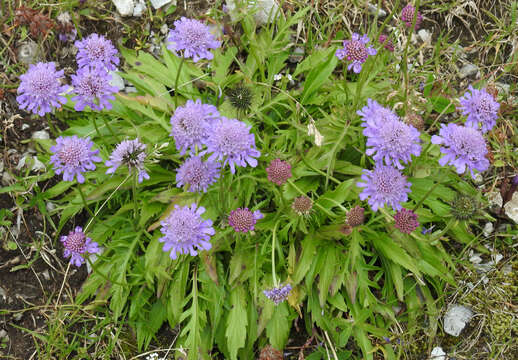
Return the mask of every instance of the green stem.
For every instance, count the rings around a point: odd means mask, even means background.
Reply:
[[[333,213],[328,210],[321,205],[316,202],[314,202],[314,205],[324,212],[329,216],[333,218],[334,218],[338,217]],[[300,188],[297,187],[291,179],[288,179],[288,183],[292,186],[302,195],[307,196],[307,194],[303,192]]]
[[[59,133],[54,125],[52,120],[50,116],[50,113],[46,113],[46,118],[49,125],[49,128],[51,132],[54,137],[58,137],[59,135]]]
[[[108,121],[107,121],[105,117],[102,117],[103,121],[105,125],[108,129],[111,135],[116,139],[117,143],[121,142],[120,141],[119,138],[113,130],[111,126],[110,126]]]
[[[275,257],[276,243],[275,245],[276,239],[276,231],[279,221],[279,219],[275,224],[273,229],[272,238],[272,252],[271,256],[272,268],[272,275],[274,286],[274,287],[278,287],[278,283],[276,275],[275,264]]]
[[[132,190],[132,194],[134,205],[134,219],[136,220],[138,217],[138,210],[137,191],[138,172],[136,170],[135,173],[133,177]]]
[[[88,206],[86,199],[86,198],[82,189],[81,186],[79,186],[77,187],[81,197],[83,203],[85,208],[90,215],[91,217],[95,217],[94,213],[91,210]]]
[[[416,211],[422,204],[427,198],[440,184],[440,182],[437,182],[432,186],[418,203],[414,206],[413,211]]]
[[[405,85],[404,92],[405,90],[404,99],[404,109],[405,113],[407,112],[408,104],[409,83],[408,66],[408,52],[410,41],[412,37],[414,30],[420,4],[420,0],[416,0],[415,9],[412,24],[409,30],[409,33],[405,47],[403,58],[403,72]]]
[[[178,106],[178,84],[180,76],[181,71],[184,63],[185,62],[185,58],[183,56],[179,65],[178,71],[176,75],[174,90],[175,92],[175,110]]]

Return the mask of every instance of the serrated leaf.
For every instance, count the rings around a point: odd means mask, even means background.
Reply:
[[[275,307],[274,313],[268,324],[266,328],[266,332],[272,346],[276,349],[282,350],[285,346],[288,339],[291,325],[289,318],[289,312],[287,306],[288,305],[284,302]]]
[[[227,320],[225,336],[226,336],[231,359],[237,359],[237,354],[239,349],[245,346],[246,334],[246,330],[248,323],[246,308],[246,296],[243,287],[235,287],[230,296],[231,309]]]

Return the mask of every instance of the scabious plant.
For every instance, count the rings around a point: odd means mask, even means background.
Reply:
[[[467,116],[466,125],[477,129],[481,128],[482,133],[486,133],[496,125],[496,121],[498,117],[498,112],[500,105],[494,98],[493,96],[486,91],[486,89],[475,89],[470,84],[469,89],[460,100],[462,114]]]
[[[367,101],[367,105],[362,108],[363,109],[357,111],[357,114],[361,116],[363,121],[362,125],[363,127],[372,128],[378,126],[378,123],[383,123],[398,120],[398,116],[391,110],[387,108],[382,106],[375,100],[368,98]]]
[[[401,19],[405,26],[409,28],[411,27],[414,20],[416,10],[414,6],[413,5],[409,3],[403,9],[401,13]],[[417,11],[417,15],[414,28],[416,30],[418,30],[422,21],[422,16],[419,11],[418,13]]]
[[[288,179],[292,177],[291,169],[291,165],[286,161],[277,158],[272,160],[269,165],[266,169],[267,175],[268,180],[280,186],[284,184]]]
[[[211,135],[207,140],[207,150],[202,153],[211,153],[209,160],[213,160],[222,161],[224,165],[228,164],[233,174],[236,166],[245,167],[249,165],[256,168],[258,162],[256,158],[260,156],[260,152],[256,149],[254,133],[250,133],[251,127],[244,123],[236,119],[230,119],[222,117],[212,123]]]
[[[368,36],[364,34],[361,37],[358,33],[353,33],[350,40],[343,40],[343,48],[337,50],[335,54],[340,60],[345,59],[351,62],[348,66],[348,70],[354,69],[352,70],[356,73],[361,73],[363,62],[364,64],[369,55],[372,56],[377,54],[377,50],[371,46],[366,47],[370,40]]]
[[[293,287],[289,284],[285,284],[287,285],[272,288],[268,290],[264,290],[263,292],[265,296],[269,299],[274,302],[275,305],[279,305],[279,304],[287,299]]]
[[[74,44],[78,51],[76,57],[77,63],[79,67],[83,67],[100,66],[105,68],[108,70],[115,70],[120,61],[118,57],[118,52],[110,40],[106,39],[105,36],[94,33],[81,40],[76,41]]]
[[[200,148],[205,145],[211,131],[211,124],[220,117],[218,110],[215,106],[208,104],[203,104],[199,99],[195,101],[188,100],[186,104],[177,108],[170,120],[172,128],[170,135],[174,138],[176,146],[182,156],[188,150],[194,152],[196,147]]]
[[[228,221],[230,226],[237,232],[242,232],[244,233],[255,230],[255,225],[258,220],[264,217],[264,216],[258,209],[252,213],[248,208],[238,208],[231,211],[228,217]]]
[[[63,173],[63,181],[73,181],[76,176],[79,183],[84,183],[85,179],[83,173],[97,169],[95,163],[103,160],[98,156],[99,150],[92,150],[94,144],[89,137],[85,138],[80,138],[75,135],[68,137],[58,137],[56,140],[56,145],[50,147],[50,150],[53,154],[49,160],[53,164],[56,175]]]
[[[355,227],[359,226],[363,224],[365,219],[365,213],[364,215],[365,210],[364,208],[358,205],[357,205],[348,211],[346,218],[346,223],[351,227]]]
[[[60,240],[63,244],[64,248],[64,257],[66,258],[70,257],[70,263],[78,267],[79,267],[85,262],[84,255],[87,254],[96,254],[100,253],[100,249],[97,242],[92,241],[92,239],[86,236],[82,228],[78,226],[66,236],[62,236]]]
[[[74,90],[72,91],[77,95],[71,99],[71,100],[76,102],[73,108],[77,111],[83,111],[86,106],[88,106],[93,110],[111,109],[113,104],[108,100],[115,100],[114,93],[118,92],[118,88],[110,85],[110,81],[112,77],[105,68],[98,66],[86,66],[78,69],[76,74],[71,76]]]
[[[195,63],[202,59],[212,60],[214,56],[210,51],[210,49],[216,49],[221,46],[221,42],[216,40],[209,27],[197,20],[193,19],[188,19],[183,16],[180,20],[176,20],[174,23],[175,28],[170,31],[167,39],[169,43],[166,48],[174,52],[182,52],[184,58],[192,58]]]
[[[378,164],[373,170],[364,170],[361,179],[365,182],[358,182],[356,186],[364,188],[359,196],[362,201],[368,198],[368,202],[374,212],[387,205],[397,210],[402,209],[401,202],[407,202],[411,184],[401,172],[392,166]]]
[[[313,202],[308,196],[302,195],[303,196],[296,197],[293,201],[291,206],[293,210],[297,215],[302,216],[306,216],[310,213],[313,206]]]
[[[419,227],[418,218],[414,211],[403,208],[394,215],[395,227],[403,233],[409,234]]]
[[[58,71],[54,62],[45,63],[40,62],[38,63],[29,65],[28,71],[24,74],[20,76],[20,84],[17,91],[18,92],[17,101],[21,109],[25,109],[35,114],[42,116],[52,111],[52,108],[60,108],[61,104],[65,104],[67,99],[62,95],[67,92],[68,86],[60,84],[60,79],[65,76],[63,70]]]
[[[105,172],[108,174],[113,174],[119,166],[126,165],[130,172],[137,171],[138,177],[138,182],[141,183],[144,179],[148,179],[150,178],[145,169],[144,163],[146,158],[146,145],[141,143],[139,139],[132,140],[125,140],[118,144],[117,146],[110,156],[109,160],[104,164],[110,168]]]
[[[382,45],[385,49],[391,52],[394,52],[394,46],[392,41],[387,35],[383,34],[381,34],[378,39],[378,43]]]
[[[438,144],[442,145],[440,149],[444,156],[438,161],[441,166],[449,164],[455,167],[458,174],[463,174],[467,168],[470,172],[472,177],[474,177],[474,169],[483,172],[489,168],[489,161],[486,157],[487,151],[487,146],[484,138],[481,132],[474,128],[451,123],[446,125],[442,123],[439,135],[432,136],[431,141],[434,144]]]
[[[203,161],[200,156],[192,156],[183,163],[177,170],[176,177],[177,187],[188,186],[188,192],[206,192],[209,186],[217,181],[220,175],[220,164],[212,161]]]
[[[212,220],[204,220],[201,216],[205,211],[204,207],[199,207],[194,203],[189,206],[180,207],[176,204],[174,209],[165,220],[161,222],[161,231],[164,236],[159,238],[159,242],[164,242],[163,251],[170,252],[170,258],[174,260],[178,257],[178,254],[188,254],[195,257],[199,251],[211,249],[212,245],[210,241],[211,236],[215,234],[212,224]]]

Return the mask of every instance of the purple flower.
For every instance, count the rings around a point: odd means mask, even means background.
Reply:
[[[193,156],[186,160],[177,170],[176,179],[177,183],[177,187],[181,187],[184,185],[189,185],[188,192],[207,192],[207,187],[216,182],[216,180],[220,175],[220,164],[216,162],[210,161],[203,162],[200,156]]]
[[[272,160],[269,165],[266,169],[267,175],[268,180],[280,186],[284,184],[288,179],[292,177],[291,169],[291,165],[286,161],[281,160],[277,158]]]
[[[78,52],[76,56],[77,62],[79,67],[92,66],[96,66],[101,65],[109,70],[115,70],[117,65],[119,64],[118,52],[110,40],[106,39],[104,36],[94,33],[80,41],[77,41],[73,44],[78,48]]]
[[[80,267],[85,261],[83,254],[87,253],[92,254],[97,254],[101,252],[98,246],[97,242],[93,242],[91,238],[87,237],[84,233],[82,228],[78,226],[66,236],[62,236],[60,240],[63,244],[64,248],[64,257],[67,258],[71,256],[70,263],[78,267]]]
[[[144,162],[146,158],[146,152],[145,154],[146,145],[141,143],[138,138],[133,140],[125,140],[120,143],[117,146],[110,156],[109,160],[104,164],[110,168],[105,172],[108,174],[113,174],[119,166],[126,165],[130,173],[134,168],[138,173],[138,182],[141,183],[144,179],[148,179],[150,178],[144,167]]]
[[[366,47],[370,40],[368,36],[364,34],[361,38],[360,35],[356,33],[352,33],[351,40],[344,40],[343,43],[344,48],[336,51],[335,55],[341,60],[345,58],[351,62],[348,67],[348,71],[352,68],[355,73],[360,73],[362,68],[362,64],[366,61],[369,55],[373,56],[377,54],[377,50],[373,46]]]
[[[411,184],[401,172],[392,166],[377,164],[373,170],[365,170],[361,178],[364,182],[357,183],[358,187],[365,188],[359,196],[362,201],[369,198],[368,202],[374,212],[378,210],[387,204],[399,211],[402,207],[400,203],[408,201],[408,195]]]
[[[78,94],[70,100],[77,101],[73,108],[77,111],[83,111],[86,106],[88,106],[93,110],[111,109],[112,105],[109,100],[115,100],[113,93],[118,92],[118,88],[110,85],[111,76],[106,69],[99,66],[94,67],[83,67],[78,69],[76,74],[71,76],[75,94]]]
[[[394,50],[393,42],[392,41],[387,35],[383,34],[381,34],[378,39],[378,42],[387,50],[391,52],[395,51]]]
[[[387,165],[392,165],[400,169],[404,168],[400,161],[406,164],[411,160],[411,155],[420,156],[421,149],[419,137],[420,135],[419,131],[412,126],[408,125],[394,117],[390,116],[386,119],[380,118],[364,118],[361,126],[365,127],[363,133],[367,138],[367,149],[366,154],[372,157],[378,163],[384,163]]]
[[[230,212],[228,219],[229,225],[234,228],[235,232],[243,232],[254,231],[256,222],[265,216],[258,210],[254,211],[253,213],[247,208],[238,208]]]
[[[415,13],[416,9],[413,5],[409,3],[403,9],[401,13],[401,19],[405,24],[409,29],[411,27],[414,20]],[[422,16],[418,11],[417,14],[414,30],[418,30],[422,21]]]
[[[404,233],[409,234],[415,230],[419,225],[418,218],[416,214],[411,210],[403,208],[397,212],[394,216],[395,223],[395,227]]]
[[[367,101],[367,106],[365,106],[360,110],[356,113],[361,116],[364,122],[362,126],[370,128],[377,127],[378,123],[382,123],[390,121],[394,121],[399,119],[395,113],[389,109],[382,106],[376,101],[369,98]]]
[[[235,166],[247,167],[247,163],[253,167],[257,166],[257,161],[255,158],[260,156],[260,152],[256,148],[254,134],[250,133],[251,126],[248,125],[236,119],[230,119],[222,117],[212,124],[211,134],[207,141],[207,150],[203,153],[212,153],[208,160],[222,160],[224,165],[229,164],[232,173],[235,173]]]
[[[169,43],[167,47],[171,51],[175,52],[183,50],[183,57],[188,58],[192,58],[194,62],[196,62],[203,58],[210,60],[215,56],[208,50],[218,48],[221,46],[221,42],[216,40],[209,27],[198,20],[182,17],[181,19],[174,22],[175,28],[174,30],[170,30],[168,38]]]
[[[66,103],[67,99],[62,94],[66,92],[68,87],[60,84],[60,80],[64,75],[64,70],[57,71],[55,62],[45,63],[40,62],[38,63],[29,65],[28,71],[19,77],[21,81],[17,91],[18,93],[17,100],[21,109],[25,109],[35,114],[42,116],[52,111],[52,107],[60,108],[62,104]]]
[[[56,174],[60,174],[63,173],[63,181],[73,181],[76,176],[79,183],[83,183],[85,179],[82,173],[96,168],[94,162],[99,162],[103,160],[97,156],[100,150],[93,150],[91,149],[94,144],[89,137],[85,138],[79,138],[75,135],[70,137],[58,137],[56,140],[56,144],[49,149],[53,154],[50,159],[50,162],[53,163]]]
[[[484,134],[495,126],[500,104],[484,89],[479,90],[474,88],[470,85],[468,90],[472,93],[466,92],[460,100],[462,114],[467,116],[466,125],[473,127],[478,129],[481,124],[481,130]]]
[[[188,100],[185,105],[177,108],[170,120],[172,127],[170,136],[174,138],[177,150],[179,150],[181,155],[185,154],[186,150],[195,151],[197,146],[200,148],[205,145],[211,131],[210,124],[221,116],[214,105],[202,104],[200,99],[195,102]]]
[[[474,128],[467,126],[462,126],[451,123],[446,125],[442,123],[439,135],[432,136],[431,141],[434,144],[439,144],[443,145],[440,149],[444,156],[438,161],[441,166],[448,164],[455,166],[457,174],[463,174],[466,170],[466,168],[470,170],[472,177],[474,177],[474,169],[482,172],[488,169],[489,165],[489,160],[485,157],[487,153],[487,149],[485,140],[481,132]]]
[[[158,239],[159,241],[165,243],[163,249],[166,252],[171,251],[170,256],[173,260],[177,258],[177,254],[189,254],[192,256],[196,256],[200,250],[210,250],[212,246],[210,242],[210,237],[215,234],[211,220],[203,220],[200,215],[205,212],[205,208],[201,207],[197,208],[197,205],[194,203],[189,206],[181,207],[175,204],[175,208],[164,221],[160,222],[162,226],[161,231],[164,236]]]
[[[288,298],[289,294],[293,287],[289,284],[287,284],[284,286],[275,287],[269,290],[264,290],[263,292],[266,297],[272,301],[277,305],[284,301]]]

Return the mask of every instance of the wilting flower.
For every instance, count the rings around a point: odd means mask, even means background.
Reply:
[[[210,60],[215,56],[208,50],[218,48],[221,46],[221,42],[216,40],[209,27],[198,20],[182,17],[181,19],[174,21],[175,29],[171,30],[167,39],[169,43],[167,48],[173,52],[182,51],[185,58],[192,58],[194,62],[196,62],[203,58]]]
[[[402,209],[401,202],[407,202],[411,184],[401,172],[392,166],[377,164],[373,170],[365,170],[361,178],[364,182],[357,183],[358,187],[365,188],[359,196],[362,201],[369,198],[368,202],[374,212],[386,204],[397,210]]]
[[[85,261],[83,254],[87,253],[92,254],[96,254],[101,253],[97,243],[90,238],[85,235],[82,228],[78,226],[66,236],[62,236],[60,240],[63,244],[64,248],[64,257],[67,258],[71,256],[70,263],[78,267],[80,267]]]
[[[411,210],[403,208],[397,212],[394,216],[395,223],[395,227],[404,233],[409,234],[416,229],[419,225],[418,218],[416,214]]]
[[[144,179],[148,179],[150,178],[144,167],[144,162],[146,158],[146,145],[141,143],[138,138],[133,140],[125,140],[120,143],[117,146],[110,156],[109,160],[104,164],[110,168],[105,172],[108,174],[112,174],[122,165],[126,165],[130,171],[138,171],[138,182],[141,183]]]
[[[291,169],[291,165],[286,161],[281,160],[277,158],[272,160],[269,165],[266,169],[267,175],[268,180],[278,185],[283,185],[288,179],[292,177]]]
[[[461,109],[463,114],[467,116],[466,125],[473,127],[477,129],[481,126],[481,130],[484,134],[495,126],[498,116],[498,112],[500,105],[491,94],[490,94],[484,89],[479,90],[474,88],[470,85],[469,88],[470,93],[466,92],[462,98],[460,98]]]
[[[257,166],[257,162],[256,158],[260,156],[260,152],[256,148],[254,134],[249,132],[252,127],[236,119],[221,118],[212,123],[211,133],[207,140],[207,150],[203,153],[212,153],[208,159],[222,161],[224,165],[229,164],[232,173],[235,173],[235,166],[247,167],[247,163],[253,167]]]
[[[258,360],[283,360],[284,358],[283,352],[272,347],[271,345],[268,345],[261,349]]]
[[[289,284],[285,284],[287,285],[272,288],[272,289],[268,290],[264,290],[263,292],[266,297],[272,301],[277,305],[286,300],[289,295],[290,291],[292,290],[292,286]]]
[[[369,119],[363,122],[361,126],[365,127],[363,134],[368,137],[366,144],[368,148],[365,153],[370,156],[377,162],[395,166],[399,169],[405,168],[401,163],[407,164],[411,159],[411,155],[420,156],[421,149],[419,137],[420,133],[414,127],[394,118],[389,118],[382,121],[379,119]]]
[[[425,123],[423,117],[418,114],[412,112],[408,112],[410,113],[407,113],[404,119],[404,122],[409,125],[414,127],[415,128],[419,131],[423,131],[425,127]]]
[[[475,197],[467,195],[461,194],[456,194],[455,198],[451,204],[451,211],[453,216],[458,220],[469,220],[473,218],[478,213],[480,205],[478,201]]]
[[[193,192],[207,192],[207,187],[216,182],[216,180],[220,175],[220,164],[212,161],[202,161],[201,157],[197,156],[193,156],[186,160],[177,170],[176,179],[178,188],[187,184],[189,186],[188,191]]]
[[[346,222],[349,226],[354,227],[360,226],[364,223],[365,217],[364,213],[365,209],[364,208],[357,205],[348,212],[346,218]]]
[[[49,149],[53,154],[50,159],[50,161],[54,166],[56,174],[60,174],[63,173],[63,180],[68,181],[73,181],[76,176],[79,183],[83,183],[85,180],[83,173],[91,170],[95,170],[96,166],[93,162],[99,162],[103,160],[98,156],[99,150],[93,150],[91,149],[94,144],[89,137],[85,138],[79,138],[75,135],[70,137],[58,137],[56,140],[56,144]]]
[[[236,232],[243,232],[254,231],[256,222],[265,216],[258,210],[254,211],[253,213],[247,208],[238,208],[231,211],[228,220],[230,226],[233,227]]]
[[[448,164],[455,166],[457,173],[462,175],[468,168],[473,178],[475,169],[482,172],[488,169],[489,165],[489,160],[485,157],[487,153],[487,149],[485,140],[481,132],[474,128],[450,123],[446,125],[442,124],[439,134],[432,136],[431,141],[434,144],[441,144],[441,152],[445,155],[438,161],[441,166]]]
[[[247,110],[251,107],[252,103],[253,95],[252,90],[248,87],[241,84],[227,91],[227,95],[231,105],[238,110],[243,111]]]
[[[68,87],[60,84],[60,80],[64,75],[64,70],[57,71],[55,62],[45,63],[40,62],[38,63],[29,65],[28,71],[19,77],[21,81],[17,91],[18,94],[17,99],[21,109],[25,109],[35,114],[42,116],[52,111],[52,107],[60,108],[62,104],[66,103],[67,99],[62,94],[66,92]]]
[[[367,101],[367,105],[362,108],[363,109],[357,111],[357,114],[361,116],[364,123],[362,126],[370,128],[376,127],[380,123],[384,123],[390,121],[394,121],[399,119],[397,115],[391,110],[387,108],[382,106],[376,101],[370,98]]]
[[[313,205],[313,201],[307,196],[303,195],[302,196],[296,197],[293,201],[292,205],[291,206],[295,213],[299,215],[300,216],[305,216],[309,215]]]
[[[362,64],[366,61],[369,55],[373,56],[377,54],[377,50],[373,46],[366,47],[370,40],[368,36],[364,34],[361,38],[360,35],[356,33],[352,33],[351,40],[344,40],[343,43],[344,48],[336,51],[335,55],[341,60],[345,58],[351,62],[348,67],[348,71],[352,68],[355,73],[360,73],[362,68]]]
[[[210,242],[210,237],[215,234],[212,224],[212,220],[204,220],[201,216],[205,211],[204,207],[199,207],[194,203],[189,206],[181,207],[175,204],[175,208],[164,221],[161,222],[161,231],[164,236],[158,240],[164,243],[163,251],[170,252],[170,259],[176,259],[178,254],[188,254],[195,256],[202,250],[210,250],[212,246]]]
[[[110,81],[112,77],[107,70],[99,66],[94,67],[83,67],[78,69],[76,74],[71,76],[75,95],[71,100],[76,102],[74,109],[77,111],[83,111],[86,106],[88,106],[93,110],[111,109],[112,105],[109,100],[115,100],[114,93],[118,92],[118,88],[110,85]]]
[[[405,24],[406,26],[410,28],[411,27],[414,20],[415,13],[416,9],[413,5],[409,3],[403,9],[401,13],[401,19]],[[419,29],[420,25],[422,21],[422,15],[418,12],[417,11],[417,15],[414,29],[416,30]]]
[[[379,44],[383,45],[384,48],[389,51],[392,52],[394,51],[394,48],[392,40],[386,35],[385,34],[381,34],[378,39]]]
[[[79,67],[92,66],[100,66],[104,67],[108,70],[115,70],[117,65],[119,64],[118,52],[110,40],[106,39],[104,36],[94,33],[81,40],[73,43],[78,50],[76,57],[77,61]]]
[[[170,120],[172,126],[171,135],[174,138],[177,150],[183,155],[188,150],[194,151],[196,146],[201,148],[205,143],[211,132],[211,124],[214,120],[218,119],[220,115],[215,106],[207,104],[202,104],[200,99],[195,102],[189,99],[186,104],[177,108]]]

